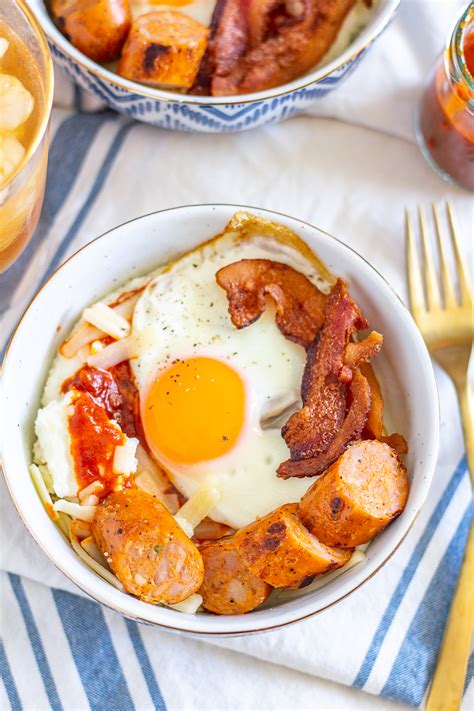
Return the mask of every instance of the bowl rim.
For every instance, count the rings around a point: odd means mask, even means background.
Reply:
[[[402,0],[379,0],[386,5],[380,8],[380,17],[368,24],[341,54],[328,64],[287,83],[264,91],[239,95],[233,95],[220,97],[185,95],[176,92],[158,89],[126,79],[90,59],[72,45],[58,30],[50,17],[45,0],[26,0],[51,43],[58,46],[71,62],[104,81],[139,97],[167,103],[202,106],[217,106],[244,105],[271,100],[304,89],[329,76],[338,69],[351,62],[377,38],[390,22]],[[43,11],[38,17],[37,10],[39,4]]]
[[[376,274],[400,304],[410,325],[428,367],[427,374],[430,385],[431,404],[434,408],[431,457],[428,455],[424,465],[423,488],[416,507],[410,511],[410,518],[396,543],[373,570],[369,570],[353,587],[326,604],[301,615],[296,607],[293,614],[288,613],[285,620],[261,626],[245,625],[245,629],[232,629],[232,623],[237,617],[252,620],[251,614],[238,616],[217,616],[226,626],[223,630],[205,629],[205,624],[198,629],[189,629],[184,625],[175,625],[162,621],[158,622],[142,616],[102,596],[99,591],[93,590],[84,583],[77,580],[74,574],[69,572],[56,560],[43,542],[33,531],[27,516],[13,494],[5,461],[3,457],[0,468],[10,497],[24,525],[41,550],[68,580],[94,600],[125,617],[147,625],[165,629],[171,632],[182,633],[204,638],[211,637],[235,637],[279,629],[314,616],[335,605],[360,588],[384,567],[407,537],[424,505],[431,486],[439,448],[439,424],[440,420],[439,399],[433,368],[428,351],[411,313],[400,297],[385,278],[373,265],[352,247],[325,230],[309,222],[287,214],[255,206],[227,203],[199,203],[167,208],[151,212],[128,220],[106,231],[81,247],[59,266],[55,270],[36,292],[23,312],[8,342],[0,368],[0,374],[5,374],[9,353],[23,321],[41,293],[66,265],[95,243],[126,226],[163,213],[185,211],[195,208],[230,208],[234,210],[257,211],[272,219],[283,218],[293,221],[317,231],[340,247],[349,251],[356,260],[362,260],[370,271]],[[169,609],[183,619],[183,623],[189,616],[177,611]],[[115,590],[107,581],[100,579],[111,591]],[[2,395],[2,388],[0,388],[0,400]]]

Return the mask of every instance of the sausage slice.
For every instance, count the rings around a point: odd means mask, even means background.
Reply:
[[[163,85],[174,88],[187,89],[192,86],[207,44],[208,28],[190,17],[178,12],[161,10],[142,15],[134,21],[123,48],[117,71],[122,77],[152,85]]]
[[[405,468],[392,448],[386,444],[378,441],[360,441],[351,445],[340,457],[311,487],[302,498],[299,507],[299,514],[305,526],[321,541],[327,545],[344,548],[360,545],[368,542],[402,512],[408,496],[408,478]]]
[[[173,604],[183,601],[198,590],[202,583],[204,570],[202,558],[196,547],[185,534],[162,504],[153,496],[136,488],[112,493],[100,503],[92,523],[92,536],[111,568],[129,593],[135,595],[145,602]]]
[[[199,548],[204,564],[204,580],[199,592],[203,599],[203,607],[212,612],[223,615],[244,614],[254,609],[264,602],[271,592],[271,587],[261,579],[252,574],[245,565],[236,548],[234,538],[230,536],[211,543],[205,544]]]
[[[129,0],[51,0],[51,9],[58,27],[77,49],[96,62],[105,63],[116,60],[119,56],[131,25],[131,18],[129,4]]]
[[[270,585],[277,588],[299,588],[310,582],[314,576],[342,566],[350,559],[352,551],[328,547],[322,543],[303,526],[298,514],[298,504],[285,504],[264,517],[241,529],[234,536],[237,549],[244,562],[252,573]]]

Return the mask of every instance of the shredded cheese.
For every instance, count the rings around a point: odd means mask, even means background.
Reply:
[[[138,487],[142,490],[157,498],[165,505],[167,505],[164,494],[161,489],[154,476],[147,470],[142,470],[135,478],[135,482]]]
[[[100,340],[106,336],[106,332],[86,321],[79,326],[70,338],[64,341],[59,350],[62,355],[67,358],[71,358],[75,356],[82,347],[87,346],[93,342],[95,343],[95,350],[99,350],[103,345]],[[136,302],[140,294],[136,294],[113,307],[108,307],[117,315],[128,321],[131,319]]]
[[[99,564],[107,568],[107,564],[106,560],[99,549],[95,543],[94,539],[89,535],[80,541],[80,544],[84,551]]]
[[[196,593],[179,603],[167,605],[165,606],[186,614],[195,614],[198,610],[202,604],[203,598],[198,594]]]
[[[177,513],[174,517],[176,522],[188,537],[191,538],[194,534],[194,528],[187,520],[182,517]]]
[[[80,503],[83,504],[88,497],[92,495],[96,495],[102,491],[103,491],[104,487],[103,483],[99,480],[95,480],[87,486],[80,491],[79,490],[78,496]]]
[[[87,323],[83,323],[71,336],[71,337],[63,342],[59,349],[61,355],[66,358],[72,358],[78,353],[81,348],[86,346],[92,342],[105,336],[103,332]]]
[[[130,331],[130,323],[121,315],[116,311],[102,302],[99,302],[84,310],[83,315],[84,320],[102,331],[108,335],[116,339],[121,339],[129,335]]]
[[[113,472],[116,474],[121,474],[128,476],[136,472],[138,461],[135,456],[138,444],[138,439],[134,438],[127,438],[123,445],[116,445],[114,452],[113,465]]]
[[[212,510],[221,498],[221,494],[217,487],[206,485],[199,488],[178,511],[174,517],[176,521],[188,536],[192,537],[195,528]]]
[[[161,499],[171,514],[177,513],[179,507],[179,503],[177,495],[173,493],[169,493],[170,482],[166,474],[159,468],[154,460],[149,455],[143,446],[139,444],[137,448],[136,455],[138,462],[137,470],[139,475],[134,479],[139,487],[155,496]],[[141,476],[142,472],[145,476]]]
[[[59,520],[59,514],[53,507],[53,502],[47,488],[38,466],[34,464],[30,464],[29,471],[38,494],[50,518],[56,522]]]
[[[116,341],[107,346],[103,349],[89,356],[86,363],[90,366],[105,369],[107,369],[125,360],[137,357],[138,353],[137,340],[132,336],[127,337]]]
[[[56,511],[60,511],[72,517],[85,521],[92,521],[96,512],[96,506],[90,506],[82,505],[62,499],[58,499],[53,505],[53,509]]]
[[[83,562],[97,574],[112,585],[121,592],[126,592],[125,588],[111,571],[99,563],[86,552],[72,533],[71,533],[70,538],[71,546],[75,552]]]
[[[113,310],[129,321],[131,321],[134,311],[134,309],[139,297],[141,296],[142,290],[141,290],[136,293],[132,293],[132,295],[125,299],[115,306],[114,305]]]
[[[9,46],[9,42],[4,37],[0,37],[0,59],[1,59],[7,50]]]
[[[83,363],[86,363],[87,359],[91,353],[91,351],[89,345],[84,345],[78,350],[77,355]]]
[[[71,520],[70,526],[71,534],[75,536],[80,542],[91,535],[91,528],[89,522],[82,521],[78,519]]]
[[[89,355],[92,355],[98,352],[104,350],[105,346],[103,342],[99,340],[96,340],[91,343],[90,347],[90,351]]]

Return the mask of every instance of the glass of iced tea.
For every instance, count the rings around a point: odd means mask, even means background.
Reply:
[[[34,232],[42,207],[46,175],[49,134],[49,121],[51,112],[53,92],[53,67],[47,43],[40,27],[23,0],[1,0],[0,5],[0,273],[4,272],[23,251]]]

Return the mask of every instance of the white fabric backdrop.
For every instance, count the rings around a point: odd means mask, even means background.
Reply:
[[[20,261],[0,279],[0,301],[2,308],[2,341],[6,338],[46,271],[94,237],[120,223],[144,213],[181,204],[205,202],[226,202],[256,205],[285,212],[317,224],[355,247],[386,277],[402,297],[406,299],[403,244],[403,209],[451,198],[458,213],[466,251],[472,248],[473,203],[470,195],[441,181],[425,164],[413,140],[412,115],[424,79],[444,41],[448,22],[464,4],[456,0],[404,0],[397,18],[346,84],[315,107],[311,116],[296,117],[283,124],[238,135],[212,136],[169,133],[108,115],[77,116],[68,108],[56,108],[53,118],[53,143],[45,208],[37,237]],[[378,576],[340,605],[306,623],[256,638],[219,641],[220,648],[145,628],[140,631],[167,705],[176,709],[393,708],[391,702],[371,698],[353,690],[318,681],[317,677],[353,684],[377,630],[433,516],[440,513],[441,523],[429,540],[362,685],[368,691],[410,701],[396,681],[397,656],[418,617],[419,607],[465,512],[470,493],[467,476],[458,476],[460,484],[442,510],[438,507],[463,451],[459,419],[453,389],[446,376],[436,369],[442,408],[441,450],[435,485],[416,529]],[[70,657],[71,638],[66,637],[51,591],[45,586],[77,592],[37,549],[20,523],[9,500],[2,490],[3,569],[23,577],[23,587],[39,632],[57,692],[66,709],[95,707]],[[25,709],[52,707],[51,686],[37,668],[37,659],[15,578],[4,578],[3,596],[6,657]],[[136,663],[132,661],[125,621],[105,611],[105,622],[126,675],[136,708],[158,706]],[[58,80],[57,104],[69,108],[76,95],[66,82]],[[427,668],[424,658],[418,661],[412,650],[436,654],[423,638],[411,638],[410,659]],[[83,135],[87,141],[80,161],[74,158]],[[94,101],[82,96],[82,109],[94,108]],[[176,663],[182,671],[176,684]],[[70,179],[69,192],[62,187]]]

